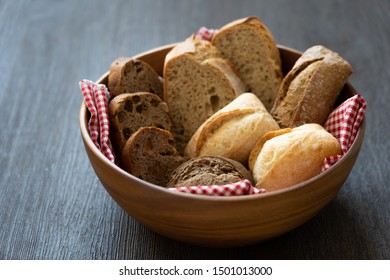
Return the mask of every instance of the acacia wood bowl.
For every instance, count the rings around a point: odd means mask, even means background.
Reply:
[[[277,236],[287,232],[303,224],[315,215],[336,196],[352,169],[357,158],[363,141],[365,130],[365,121],[362,122],[357,136],[351,148],[340,161],[326,171],[306,181],[288,188],[259,195],[255,195],[232,197],[212,197],[174,192],[159,186],[147,182],[133,176],[111,162],[95,147],[88,133],[87,126],[89,115],[84,102],[82,102],[79,117],[81,135],[91,164],[102,184],[115,202],[131,216],[150,229],[164,236],[177,240],[197,245],[212,247],[236,247],[260,242]],[[162,74],[165,55],[176,44],[172,44],[151,50],[140,54],[134,57],[149,63],[160,76]],[[302,53],[283,46],[278,46],[282,60],[285,75]],[[355,90],[348,82],[344,87],[336,105],[356,94]],[[96,82],[107,84],[108,71]]]

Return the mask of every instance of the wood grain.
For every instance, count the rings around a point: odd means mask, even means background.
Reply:
[[[0,259],[390,259],[390,210],[388,199],[390,195],[388,170],[390,143],[390,96],[389,92],[390,36],[388,11],[390,7],[389,1],[328,1],[320,4],[316,1],[221,1],[215,0],[181,1],[177,0],[159,1],[148,0],[118,1],[96,1],[93,6],[87,1],[0,1],[0,107]],[[232,20],[249,15],[258,15],[269,28],[278,43],[302,50],[316,44],[322,44],[339,53],[351,63],[354,69],[350,81],[368,101],[366,137],[360,155],[354,168],[340,193],[321,213],[304,225],[278,238],[253,246],[234,249],[211,249],[193,246],[170,240],[152,232],[124,213],[105,192],[88,162],[80,136],[77,120],[81,97],[77,82],[83,78],[95,80],[106,71],[113,60],[119,56],[131,56],[158,46],[182,40],[202,25],[217,28]]]

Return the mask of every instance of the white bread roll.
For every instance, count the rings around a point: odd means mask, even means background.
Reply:
[[[269,191],[285,188],[302,182],[320,173],[323,161],[326,157],[342,153],[339,141],[318,124],[306,124],[293,129],[288,128],[268,133],[261,139],[256,144],[250,155],[249,162],[249,166],[254,178],[257,187],[262,187]]]
[[[266,133],[270,131],[279,129],[276,122],[268,112],[260,100],[253,93],[244,93],[213,115],[202,124],[190,140],[185,150],[184,154],[191,157],[204,156],[217,156],[229,158],[237,161],[247,166],[247,164],[250,152],[257,141],[260,138]]]

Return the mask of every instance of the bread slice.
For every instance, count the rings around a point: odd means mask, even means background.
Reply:
[[[108,110],[109,114],[109,117],[112,129],[112,140],[117,152],[120,153],[130,136],[140,128],[146,126],[154,126],[163,129],[169,130],[171,127],[171,121],[168,112],[168,108],[165,102],[162,102],[158,96],[152,93],[144,92],[137,93],[128,93],[117,96],[110,101]]]
[[[247,166],[250,153],[257,140],[269,131],[278,130],[279,126],[265,108],[259,99],[253,93],[244,93],[213,115],[202,124],[193,136],[186,147],[184,154],[190,157],[203,156],[209,155],[229,158],[237,161],[246,166]]]
[[[111,65],[108,80],[108,87],[111,95],[114,96],[125,93],[146,92],[156,93],[163,101],[163,85],[158,75],[152,67],[144,61],[127,57],[118,57]]]
[[[223,59],[218,49],[209,42],[195,38],[195,35],[174,47],[166,56],[164,66],[164,98],[168,105],[172,121],[172,131],[176,138],[179,151],[183,151],[185,146],[197,129],[207,118],[227,104],[240,94],[244,92],[244,85],[238,77],[227,60]]]
[[[323,162],[326,157],[342,153],[339,141],[318,124],[306,124],[292,129],[288,128],[277,131],[270,132],[257,142],[250,156],[250,167],[257,187],[261,187],[269,191],[277,190],[297,184],[311,178],[320,173]]]
[[[273,108],[271,112],[273,116],[281,127],[295,127],[307,123],[317,123],[323,126],[334,105],[334,104],[348,78],[353,71],[349,63],[337,54],[322,46],[313,46],[305,51],[301,57],[296,62],[292,69],[286,76],[283,81]]]
[[[267,110],[271,110],[283,77],[280,56],[275,42],[271,33],[259,18],[255,17],[249,17],[234,21],[222,27],[212,38],[212,44],[216,46],[221,51],[223,56],[229,60],[237,70],[242,80],[247,86],[247,91],[255,94],[263,103]]]
[[[153,127],[142,127],[130,137],[122,151],[122,167],[131,174],[148,182],[164,187],[168,181],[173,170],[174,170],[180,165],[188,159],[179,155],[175,147],[175,143],[173,135],[169,131]]]
[[[253,179],[249,171],[242,165],[240,163],[230,159],[219,157],[206,156],[204,157],[199,157],[188,160],[174,170],[168,183],[167,182],[167,187],[192,186],[224,185],[234,183],[246,179],[252,181]]]

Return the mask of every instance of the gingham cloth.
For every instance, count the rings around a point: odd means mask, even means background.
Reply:
[[[196,33],[195,36],[203,40],[211,41],[212,38],[218,30],[219,29],[209,29],[205,27],[201,27]]]
[[[111,162],[115,162],[115,158],[109,135],[109,129],[110,127],[108,115],[108,101],[110,97],[109,92],[106,86],[102,84],[97,84],[91,81],[83,79],[79,83],[80,88],[82,93],[87,107],[91,114],[88,124],[89,133],[93,142],[96,146]]]
[[[339,141],[342,150],[342,154],[328,157],[325,159],[322,167],[322,171],[326,170],[336,163],[336,162],[342,158],[345,153],[349,150],[353,143],[357,134],[360,125],[364,117],[365,111],[367,105],[365,100],[361,94],[357,94],[350,98],[345,101],[332,112],[329,116],[324,126],[326,130],[330,133]]]
[[[258,194],[264,193],[267,191],[262,188],[257,188],[253,186],[249,180],[246,179],[235,183],[223,185],[196,186],[181,186],[174,188],[170,188],[170,190],[175,191],[186,193],[201,195],[214,196],[236,196]]]

